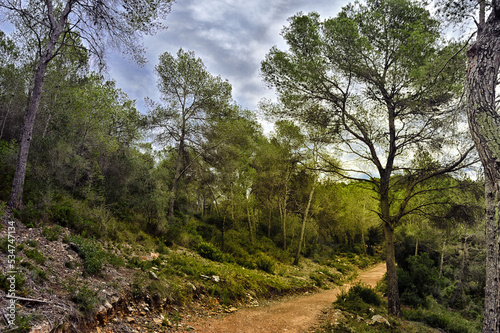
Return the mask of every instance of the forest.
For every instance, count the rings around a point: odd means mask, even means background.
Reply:
[[[59,240],[77,253],[82,264],[62,263],[84,279],[65,289],[81,314],[95,313],[100,302],[84,281],[105,277],[105,265],[141,271],[127,282],[135,299],[158,294],[171,305],[187,304],[206,294],[228,307],[245,298],[245,287],[257,298],[344,282],[358,270],[383,261],[388,273],[375,289],[360,285],[337,305],[344,311],[360,314],[373,306],[391,321],[391,332],[416,332],[397,320],[404,319],[448,332],[500,332],[498,207],[500,131],[497,101],[500,1],[437,1],[433,12],[425,2],[405,0],[370,1],[347,4],[333,19],[316,12],[291,15],[280,33],[287,48],[272,47],[261,62],[260,74],[265,85],[276,93],[277,101],[262,99],[257,110],[244,109],[233,97],[231,82],[209,70],[195,52],[181,48],[176,53],[162,52],[155,65],[156,89],[161,98],[146,98],[144,111],[104,72],[107,49],[118,48],[140,64],[144,59],[140,37],[154,33],[177,3],[159,0],[142,2],[118,1],[0,1],[0,10],[14,28],[12,32],[0,32],[0,212],[2,217],[0,286],[4,297],[9,291],[7,260],[12,243],[7,232],[12,220],[19,221],[19,230],[34,230],[50,243],[25,242],[16,246],[15,257],[22,267],[16,292],[31,299],[37,293],[20,284],[48,286],[52,272],[45,263],[58,261],[42,250]],[[237,275],[227,275],[224,288],[209,279],[222,274],[217,265],[268,274],[245,281]],[[360,327],[355,318],[341,325],[326,325],[316,332],[345,332],[349,324],[356,332],[380,332],[384,326]],[[469,39],[450,38],[445,28],[473,20],[476,29]],[[28,332],[37,316],[17,317],[17,331]],[[313,265],[317,271],[306,273],[307,283],[289,273]],[[206,266],[179,252],[195,253],[217,266]],[[263,119],[274,124],[271,132],[263,131]],[[154,258],[141,261],[140,250]],[[374,304],[364,296],[376,292]],[[164,323],[178,320],[178,312]]]

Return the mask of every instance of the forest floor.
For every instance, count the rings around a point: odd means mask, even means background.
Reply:
[[[381,263],[368,270],[360,272],[357,279],[351,283],[343,286],[313,294],[294,296],[271,302],[267,305],[251,308],[244,308],[230,314],[205,318],[201,316],[192,316],[184,322],[185,327],[190,327],[191,332],[222,333],[268,333],[283,332],[292,333],[313,332],[328,316],[328,320],[333,320],[331,311],[332,305],[342,290],[347,290],[350,286],[359,281],[374,287],[382,278],[386,271],[385,263]]]

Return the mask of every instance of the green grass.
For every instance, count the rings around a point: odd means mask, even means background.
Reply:
[[[441,329],[451,333],[472,333],[481,331],[481,324],[482,320],[472,321],[468,320],[460,315],[459,313],[451,311],[438,304],[432,297],[428,297],[427,300],[428,307],[426,308],[421,307],[417,309],[409,308],[403,308],[403,314],[404,318],[414,321],[422,322],[432,327]]]

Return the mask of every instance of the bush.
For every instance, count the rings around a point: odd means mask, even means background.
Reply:
[[[106,256],[105,252],[102,250],[96,242],[84,238],[80,236],[72,236],[69,240],[70,244],[75,251],[83,259],[84,270],[87,274],[94,275],[98,273],[102,270],[104,259],[105,261]]]
[[[473,322],[469,321],[458,314],[458,313],[446,310],[443,306],[441,306],[431,297],[427,297],[426,303],[428,304],[429,309],[420,308],[418,309],[413,309],[409,308],[403,309],[403,314],[405,318],[409,320],[422,322],[434,328],[438,328],[450,333],[466,333],[481,332],[481,321]]]
[[[273,274],[274,274],[275,266],[275,262],[272,258],[265,254],[261,252],[258,252],[256,256],[256,260],[255,260],[257,268],[268,273]]]
[[[36,248],[34,249],[25,249],[24,252],[28,258],[34,260],[37,264],[42,265],[45,263],[46,259]]]
[[[401,297],[401,303],[408,305],[417,306],[426,305],[426,296],[432,295],[437,297],[439,294],[438,284],[439,280],[439,274],[437,269],[434,264],[434,261],[430,258],[428,254],[424,252],[420,255],[408,257],[406,261],[408,269],[404,269],[398,268],[398,280],[399,290]]]
[[[52,241],[57,241],[62,233],[63,231],[62,227],[58,225],[56,225],[52,227],[44,227],[42,231],[42,234],[47,240]]]
[[[378,294],[369,286],[364,284],[358,283],[350,288],[348,292],[343,291],[335,303],[342,310],[359,314],[370,314],[370,306],[380,306],[381,300]]]
[[[83,285],[73,290],[71,299],[74,303],[78,305],[80,311],[84,314],[88,315],[93,313],[98,304],[100,304],[101,300],[98,296],[98,292],[91,289],[87,285]]]
[[[222,262],[224,261],[224,254],[216,247],[213,244],[205,242],[200,242],[198,245],[196,251],[197,249],[198,254],[205,258],[215,261]]]
[[[8,293],[10,289],[11,285],[14,286],[17,293],[22,293],[24,285],[26,281],[26,277],[22,273],[18,272],[14,274],[16,275],[4,275],[0,272],[0,288],[6,293]],[[11,278],[13,277],[14,279]]]

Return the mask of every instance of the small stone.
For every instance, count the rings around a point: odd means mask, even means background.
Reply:
[[[140,315],[145,316],[146,314],[146,312],[142,311],[141,310]]]
[[[221,282],[220,281],[220,277],[216,275],[213,275],[212,278],[213,281],[217,283]]]
[[[163,321],[162,319],[158,318],[153,318],[153,322],[157,325],[162,325]]]
[[[158,280],[158,276],[152,271],[149,271],[149,275],[154,279]]]
[[[135,319],[132,317],[126,317],[127,324],[128,323],[135,323]]]
[[[225,312],[228,313],[232,313],[237,311],[238,309],[232,306],[230,307],[225,309]]]
[[[374,315],[371,319],[372,322],[375,323],[379,323],[384,324],[388,326],[391,326],[387,319],[379,315]]]
[[[110,309],[113,307],[107,300],[104,305],[105,308]]]

